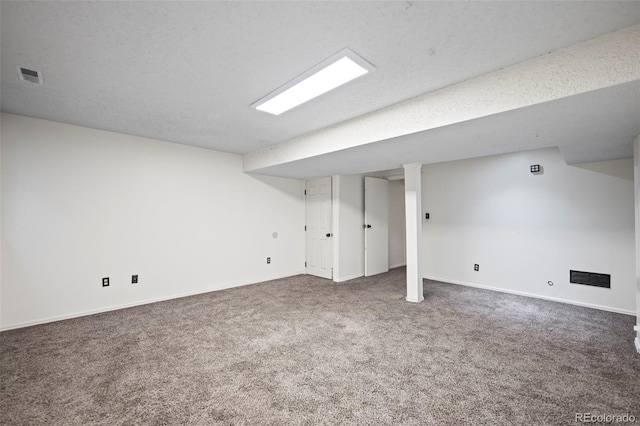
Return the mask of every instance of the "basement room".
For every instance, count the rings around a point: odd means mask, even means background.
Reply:
[[[640,1],[116,1],[0,1],[0,425],[548,425],[640,423]]]

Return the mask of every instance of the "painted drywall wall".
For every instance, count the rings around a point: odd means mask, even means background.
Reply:
[[[153,140],[2,113],[2,314],[0,326],[4,329],[257,282],[302,273],[304,269],[304,206],[302,181],[243,174],[241,156]],[[101,277],[110,277],[110,286],[102,288]],[[131,274],[139,274],[139,284],[131,284]]]
[[[640,135],[634,140],[634,189],[635,211],[635,252],[636,304],[636,319],[637,329],[635,341],[636,348],[640,353]]]
[[[334,282],[340,282],[364,276],[364,177],[360,175],[344,175],[342,176],[334,176],[334,239],[334,253]]]
[[[558,150],[551,148],[532,151],[430,165],[423,167],[423,212],[430,212],[430,220],[424,222],[423,234],[424,250],[424,274],[428,278],[455,283],[479,286],[631,314],[636,312],[633,161],[629,159],[589,164],[578,167],[566,165]],[[569,283],[569,269],[611,274],[611,290]],[[542,165],[542,174],[532,174],[529,167],[533,164]],[[473,264],[481,265],[478,273],[473,270]]]
[[[333,205],[334,245],[334,282],[341,282],[364,276],[364,184],[364,175],[338,175],[333,177]],[[391,180],[389,184],[389,260],[390,268],[406,265],[406,240],[404,194],[403,181]]]
[[[2,243],[1,245],[2,237],[2,144],[2,121],[0,118],[0,329],[1,331],[2,324],[1,320],[2,316],[2,281]]]
[[[393,268],[406,265],[406,226],[405,209],[404,184],[404,180],[389,180],[389,262],[390,268]]]

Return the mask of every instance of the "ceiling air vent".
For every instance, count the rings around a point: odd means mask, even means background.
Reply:
[[[40,72],[25,68],[21,67],[18,67],[18,71],[19,75],[22,80],[37,84],[42,84],[42,76]]]

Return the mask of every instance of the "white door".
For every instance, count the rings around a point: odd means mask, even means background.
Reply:
[[[384,179],[365,177],[365,276],[369,276],[389,271],[388,238],[388,181]]]
[[[333,279],[332,248],[332,184],[331,177],[327,177],[308,181],[305,182],[306,220],[306,273],[316,276]]]

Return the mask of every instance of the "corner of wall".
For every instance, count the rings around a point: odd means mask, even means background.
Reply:
[[[640,262],[639,258],[640,252],[640,135],[638,135],[634,141],[634,182],[635,214],[635,239],[636,285],[636,335],[635,342],[636,348],[640,353]]]
[[[2,222],[1,296],[3,329],[84,315],[154,301],[234,287],[299,274],[304,260],[304,200],[299,180],[251,175],[242,172],[242,158],[238,155],[12,114],[2,114],[1,218]],[[140,283],[131,286],[131,274],[140,274]],[[110,277],[110,285],[104,289],[101,284],[101,277]]]
[[[640,253],[640,205],[640,159],[636,153],[636,180],[634,197],[633,164],[629,159],[605,162],[587,167],[567,166],[556,147],[428,165],[423,172],[423,191],[425,211],[431,211],[431,218],[424,223],[425,275],[439,277],[446,281],[457,281],[602,309],[640,315],[640,265],[636,265],[635,253]],[[606,290],[574,285],[569,282],[569,269],[607,273],[614,277],[616,283]],[[544,172],[537,174],[529,173],[531,164],[541,164]],[[609,173],[614,166],[626,169],[615,173]],[[480,264],[479,271],[474,271],[473,264]],[[550,280],[556,285],[547,285]]]
[[[342,175],[333,177],[333,203],[332,212],[334,236],[333,246],[334,250],[333,258],[334,262],[334,282],[341,282],[364,275],[364,234],[362,229],[364,209],[364,188],[362,175]]]
[[[332,246],[333,282],[341,282],[340,273],[340,240],[341,232],[339,232],[340,220],[340,175],[332,175],[332,223],[331,227],[333,234]]]
[[[2,229],[2,139],[2,122],[4,119],[5,114],[3,112],[0,116],[0,331],[2,328],[2,292],[3,294],[2,287]]]

